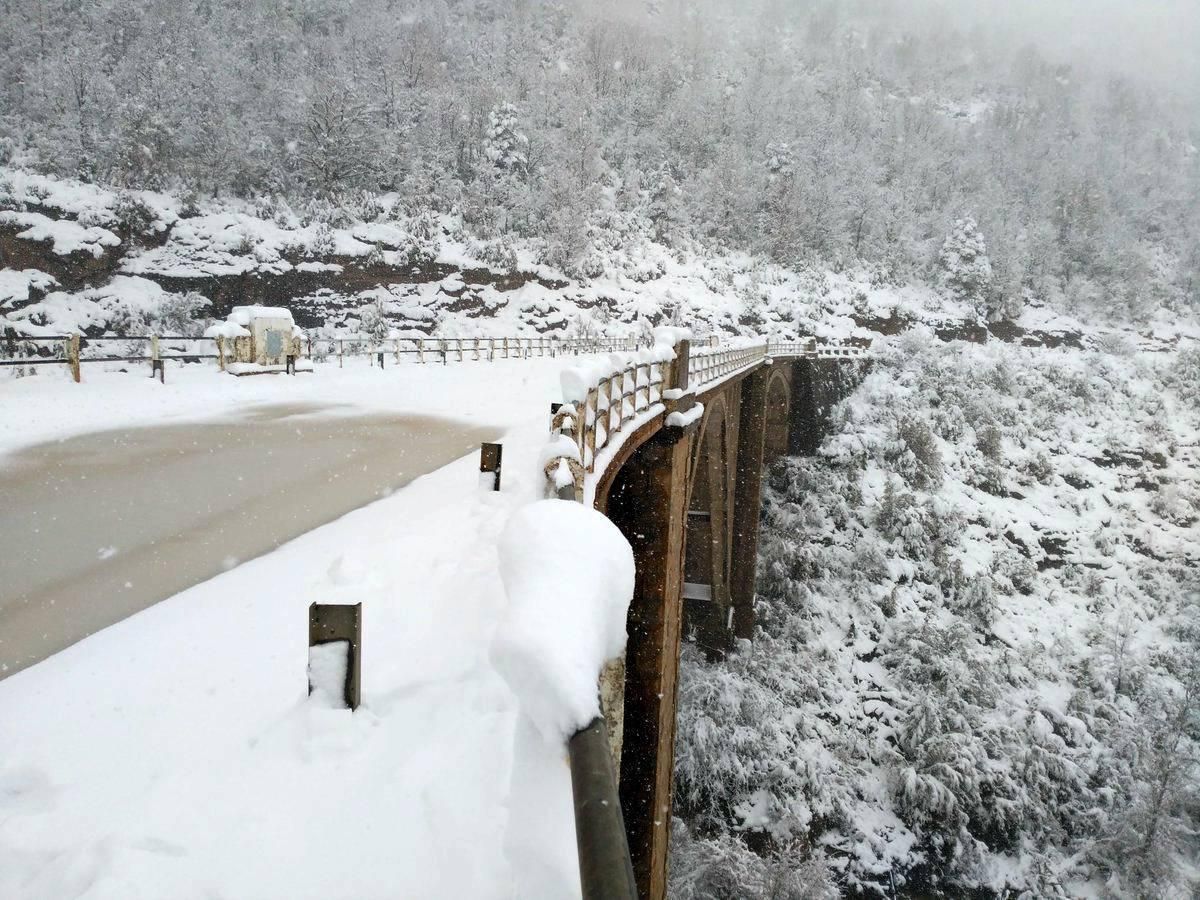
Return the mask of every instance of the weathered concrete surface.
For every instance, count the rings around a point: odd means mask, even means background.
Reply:
[[[499,430],[434,417],[336,414],[316,405],[256,407],[240,419],[93,433],[33,447],[0,460],[0,678],[10,675],[117,621],[367,503],[497,438]]]

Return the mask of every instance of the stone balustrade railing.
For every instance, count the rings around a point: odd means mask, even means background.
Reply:
[[[617,436],[652,413],[662,411],[661,404],[677,400],[685,391],[694,393],[773,358],[847,358],[864,356],[865,347],[855,344],[810,338],[783,342],[744,342],[723,346],[710,342],[696,349],[688,340],[625,353],[614,353],[592,365],[570,368],[563,376],[564,403],[556,409],[552,422],[552,438],[542,458],[552,494],[573,482],[581,498],[585,479],[596,474],[598,461],[605,450],[615,448]]]

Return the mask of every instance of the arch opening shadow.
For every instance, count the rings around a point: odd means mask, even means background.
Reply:
[[[792,391],[790,379],[784,371],[774,371],[770,377],[766,392],[764,438],[763,452],[764,464],[768,465],[788,453],[791,427],[791,399]]]

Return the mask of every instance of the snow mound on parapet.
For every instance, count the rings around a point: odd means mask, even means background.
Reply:
[[[634,565],[631,547],[615,525],[601,513],[571,501],[545,500],[522,507],[511,517],[499,542],[500,570],[509,604],[490,649],[491,660],[517,696],[524,711],[546,739],[564,739],[599,715],[597,683],[603,665],[623,652],[626,639],[626,617],[634,586]]]

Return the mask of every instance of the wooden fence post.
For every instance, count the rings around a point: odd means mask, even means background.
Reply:
[[[218,354],[218,361],[219,371],[226,371],[226,363],[224,349],[224,340],[223,336],[219,335],[216,338],[216,343]]]
[[[151,377],[153,378],[156,373],[159,377],[161,383],[165,384],[165,365],[160,356],[159,337],[153,334],[150,339],[151,355],[151,367],[152,365]]]
[[[68,363],[74,382],[81,383],[80,354],[80,335],[77,333],[72,333],[67,340],[66,352]]]

